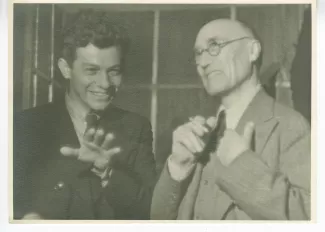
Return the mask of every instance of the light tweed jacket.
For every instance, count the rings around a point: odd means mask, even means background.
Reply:
[[[242,220],[246,219],[259,220],[310,220],[310,194],[311,166],[310,129],[309,125],[301,115],[293,110],[277,103],[262,90],[254,98],[244,113],[238,124],[236,131],[241,134],[247,122],[251,121],[255,123],[255,143],[251,150],[245,152],[235,159],[229,167],[224,167],[219,161],[215,162],[215,182],[221,190],[217,197],[218,211],[214,216],[215,220],[232,219],[230,215],[237,211],[237,219]],[[177,219],[192,220],[194,213],[194,207],[198,193],[202,173],[203,165],[198,163],[194,172],[188,179],[181,182],[176,182],[171,178],[166,164],[154,191],[151,209],[151,219],[160,220],[173,220]]]

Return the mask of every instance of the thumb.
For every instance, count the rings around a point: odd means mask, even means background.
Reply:
[[[79,149],[75,148],[73,148],[65,146],[66,147],[61,147],[60,151],[62,155],[67,156],[74,156],[78,157],[79,155]]]
[[[206,123],[210,128],[214,128],[216,126],[217,122],[217,118],[215,117],[209,117],[206,121]]]
[[[255,126],[253,122],[249,122],[245,125],[243,137],[249,146],[252,142],[254,132],[255,128]]]

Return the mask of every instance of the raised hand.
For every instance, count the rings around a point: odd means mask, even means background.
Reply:
[[[217,153],[222,164],[226,166],[228,166],[234,159],[247,150],[250,149],[251,143],[253,138],[254,130],[254,123],[250,122],[245,125],[245,127],[243,135],[238,134],[236,131],[229,129],[225,130],[224,135],[220,140],[217,150]]]
[[[197,116],[193,118],[187,123],[179,127],[174,131],[173,136],[173,140],[171,160],[172,162],[180,167],[184,167],[189,166],[195,163],[200,156],[205,147],[206,140],[203,139],[204,135],[208,134],[211,129],[209,125],[214,123],[207,124],[206,119],[201,116]]]
[[[60,149],[61,154],[65,156],[75,156],[80,160],[85,162],[92,163],[97,169],[101,170],[105,170],[106,168],[111,166],[112,158],[119,153],[120,153],[121,149],[120,147],[111,147],[111,144],[114,138],[113,134],[109,133],[105,135],[104,131],[101,129],[95,130],[94,128],[90,128],[85,134],[81,143],[80,148],[73,148],[66,146]]]

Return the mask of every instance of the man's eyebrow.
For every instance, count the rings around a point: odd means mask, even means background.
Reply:
[[[108,68],[110,70],[111,69],[120,68],[122,66],[119,64],[115,64],[117,65],[114,65]]]
[[[85,62],[81,64],[83,65],[81,66],[90,66],[95,68],[99,68],[99,65],[91,63]]]
[[[224,37],[216,36],[215,36],[208,38],[206,41],[207,44],[209,44],[213,42],[221,42],[229,40],[230,39],[228,39]],[[194,46],[193,49],[194,52],[199,50],[201,49],[200,46]]]
[[[224,41],[228,39],[224,38],[223,38],[219,36],[215,36],[210,38],[207,40],[207,43],[216,42],[220,41]]]

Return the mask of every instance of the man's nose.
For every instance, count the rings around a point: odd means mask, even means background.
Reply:
[[[204,51],[199,59],[198,65],[201,66],[202,69],[206,69],[211,63],[212,62],[212,58],[210,54],[206,51]]]
[[[110,78],[106,72],[102,72],[99,76],[98,81],[97,79],[97,83],[101,88],[105,89],[108,89],[110,86],[111,85]]]

